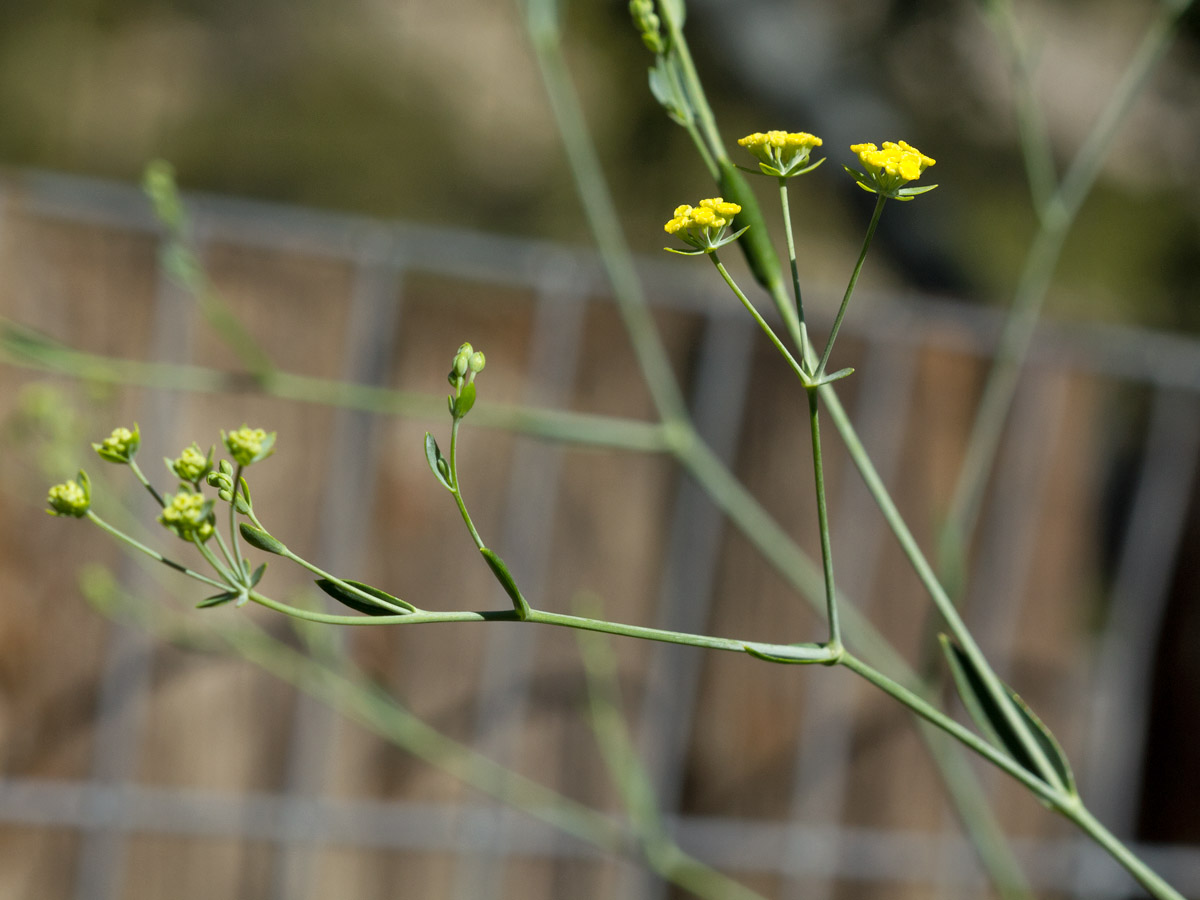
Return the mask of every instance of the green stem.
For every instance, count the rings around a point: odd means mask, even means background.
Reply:
[[[461,494],[457,465],[457,442],[459,430],[462,421],[461,417],[455,417],[452,426],[449,466],[454,498],[463,519],[477,548],[481,550],[485,549],[485,545],[474,524]]]
[[[1164,900],[1185,900],[1184,896],[1148,866],[1096,819],[1090,811],[1081,803],[1074,806],[1059,810],[1103,848],[1119,863],[1154,897]]]
[[[0,352],[5,362],[42,371],[58,373],[95,382],[199,393],[243,393],[248,389],[244,376],[206,367],[126,360],[78,351],[55,344],[0,316]],[[641,452],[663,452],[668,448],[660,423],[568,411],[489,403],[472,411],[473,426],[514,431],[543,440]],[[254,383],[250,388],[280,399],[386,415],[435,418],[446,413],[444,396],[403,391],[276,371],[265,385]]]
[[[806,392],[809,404],[812,451],[821,550],[824,574],[826,607],[830,631],[829,644],[835,648],[841,647],[842,641],[834,579],[834,573],[826,499],[822,452],[820,436],[818,391],[814,388],[807,388]]]
[[[243,466],[239,463],[235,470],[232,483],[233,500],[229,501],[229,521],[230,539],[234,558],[233,565],[240,576],[243,571],[243,559],[240,549],[239,534],[237,526],[237,513],[235,501],[240,487]]]
[[[364,601],[381,609],[389,609],[394,608],[392,604],[366,592],[322,569],[294,553],[285,546],[279,554]],[[278,604],[272,607],[296,617],[313,621],[324,621],[334,624],[363,624],[357,617],[337,616],[318,618],[312,618],[308,615],[297,615],[296,612],[307,612],[298,608]],[[404,610],[397,610],[395,616],[369,616],[365,624],[389,622],[394,618],[406,619],[417,608],[411,604],[396,598],[404,606]],[[274,601],[262,604],[270,606]],[[262,598],[258,603],[270,598]],[[347,618],[354,622],[346,622]],[[251,599],[256,599],[252,593]]]
[[[165,501],[161,494],[156,490],[146,477],[134,459],[130,459],[128,465],[135,476],[144,487],[151,495],[161,508],[165,508]]]
[[[787,177],[778,178],[782,214],[785,231],[786,244],[788,253],[793,285],[793,289],[800,334],[792,336],[797,339],[797,345],[803,361],[807,353],[804,338],[806,334],[805,318],[793,233],[787,184]]]
[[[857,674],[907,707],[919,716],[951,736],[1020,782],[1037,796],[1058,807],[1072,800],[1057,788],[1048,784],[1017,763],[1007,754],[1002,752],[980,737],[953,720],[917,694],[886,676],[848,652],[843,652],[839,663]]]
[[[1113,139],[1133,103],[1169,45],[1179,18],[1192,3],[1188,1],[1162,5],[1159,15],[1149,27],[1116,89],[1066,172],[1055,194],[1045,203],[1040,228],[1028,252],[969,439],[967,453],[953,495],[947,519],[945,544],[964,548],[976,526],[988,475],[992,471],[1005,421],[1016,393],[1020,375],[1064,241],[1097,177]]]
[[[758,324],[761,329],[803,382],[807,383],[809,378],[803,367],[799,364],[751,302],[741,290],[720,261],[715,250],[707,254],[726,283]]]
[[[86,515],[88,519],[105,531],[138,551],[163,564],[192,578],[224,591],[229,589],[230,585],[216,580],[195,571],[166,557],[110,525],[93,512],[89,510]]]
[[[190,540],[201,554],[214,570],[231,586],[241,585],[246,579],[240,567],[232,571],[224,566],[220,562],[202,540],[195,536]]]
[[[815,371],[815,377],[823,376],[850,299],[855,288],[887,198],[882,194],[878,194],[876,203],[864,240],[862,247],[831,330],[824,352]]]
[[[685,90],[698,116],[711,156],[721,162],[728,158],[715,122],[715,118],[708,102],[692,58],[688,44],[682,33],[682,22],[675,17],[673,5],[669,3],[657,3],[660,17],[670,36],[670,45],[673,52],[677,54],[681,71],[685,79]]]
[[[214,536],[221,551],[222,555],[225,559],[228,565],[232,567],[236,565],[235,561],[222,535],[220,529],[214,527]]]
[[[590,229],[593,234],[621,316],[660,419],[665,422],[675,422],[686,418],[686,406],[642,289],[615,205],[610,194],[562,54],[559,34],[551,16],[529,16],[527,21],[531,42],[550,104]],[[725,152],[718,146],[709,148],[715,157],[722,158]]]

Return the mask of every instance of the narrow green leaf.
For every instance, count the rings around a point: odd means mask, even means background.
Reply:
[[[263,562],[256,568],[250,577],[250,587],[253,588],[261,581],[267,567],[267,563]]]
[[[241,595],[238,591],[227,591],[209,597],[197,604],[197,608],[208,608],[224,604],[236,599]]]
[[[454,416],[457,418],[462,418],[469,412],[475,403],[476,395],[476,388],[474,382],[470,382],[463,386],[454,405]]]
[[[454,489],[448,478],[449,469],[436,441],[430,433],[426,431],[424,444],[426,460],[432,473],[439,482],[449,491],[453,492]]]
[[[267,532],[248,523],[242,522],[239,527],[240,532],[244,539],[252,546],[262,551],[281,555],[286,552],[286,547]]]
[[[529,604],[522,595],[515,581],[501,558],[488,548],[484,547],[480,551],[496,578],[512,601],[519,618],[524,620],[528,617],[530,610]]]
[[[363,583],[342,578],[342,583],[378,599],[380,603],[375,603],[347,590],[340,585],[326,578],[315,579],[315,584],[325,593],[334,599],[356,611],[372,616],[401,615],[415,610],[414,606],[382,590]]]
[[[806,643],[796,644],[785,647],[772,646],[770,650],[760,645],[745,643],[744,647],[747,653],[756,658],[770,662],[786,664],[804,664],[825,663],[829,662],[831,657],[826,647],[817,643]]]
[[[1053,772],[1042,771],[1010,724],[1004,712],[987,689],[985,682],[966,654],[944,633],[939,638],[959,694],[966,709],[982,732],[996,746],[1007,751],[1015,761],[1032,774],[1049,783],[1059,780],[1069,794],[1076,795],[1075,779],[1069,763],[1060,745],[1049,730],[1018,695],[1008,685],[1003,685],[1008,697],[1053,768]]]

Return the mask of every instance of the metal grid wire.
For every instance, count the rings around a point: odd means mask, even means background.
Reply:
[[[482,900],[500,895],[504,862],[512,858],[589,858],[592,851],[505,808],[487,805],[333,800],[322,796],[335,714],[313,701],[301,701],[293,720],[281,792],[273,794],[148,787],[134,782],[154,651],[145,636],[114,627],[105,656],[90,774],[86,781],[0,778],[0,824],[75,828],[82,836],[75,898],[105,900],[122,895],[124,843],[138,833],[269,841],[277,846],[269,897],[311,898],[316,845],[437,851],[455,854],[452,897]],[[1146,387],[1154,399],[1097,669],[1089,678],[1087,754],[1077,762],[1096,811],[1120,835],[1132,834],[1142,756],[1150,670],[1200,450],[1200,344],[1180,337],[1104,326],[1041,329],[1032,362],[1053,358],[1057,372],[1084,372]],[[850,679],[809,680],[786,821],[681,815],[682,768],[700,688],[701,655],[666,643],[651,649],[639,729],[642,753],[672,831],[684,848],[716,866],[781,876],[786,898],[824,899],[839,881],[933,884],[944,895],[983,883],[971,850],[950,821],[938,832],[852,827],[830,818],[846,794],[856,686]],[[404,277],[419,272],[531,289],[536,297],[530,352],[540,363],[523,400],[558,407],[571,397],[588,298],[604,295],[604,284],[592,255],[557,245],[216,198],[193,199],[198,241],[329,258],[352,265],[355,276],[343,378],[365,384],[384,384],[400,318]],[[999,323],[988,311],[910,297],[895,299],[847,325],[866,347],[854,417],[885,481],[896,478],[919,354],[934,346],[985,355]],[[1013,658],[1019,603],[988,602],[994,596],[1021,597],[1033,555],[1033,529],[1012,528],[1011,497],[1041,496],[1050,465],[1034,437],[1052,430],[1066,400],[1064,377],[1027,396],[1010,423],[996,476],[996,500],[981,529],[975,625],[1001,674]],[[730,318],[712,285],[679,287],[678,270],[646,264],[651,297],[705,317],[689,398],[700,432],[725,461],[733,458],[746,407],[755,331],[739,318]],[[675,630],[702,630],[708,620],[724,522],[699,489],[683,478],[674,497],[656,624]],[[512,761],[531,704],[537,629],[490,629],[479,677],[475,746],[501,764]],[[519,439],[500,525],[509,560],[535,595],[547,576],[549,539],[563,458],[560,447]],[[325,478],[325,514],[318,552],[333,568],[353,570],[364,526],[354,515],[373,492],[380,448],[378,423],[367,413],[338,411],[331,433],[364,463],[359,467],[330,466]],[[140,194],[128,186],[29,172],[18,180],[22,210],[47,219],[146,233],[154,231]],[[1130,888],[1111,861],[1082,838],[1013,842],[1035,888],[1086,897],[1123,896]],[[846,479],[834,504],[835,544],[852,536],[863,562],[841,575],[849,595],[866,598],[888,535],[858,479]],[[1141,845],[1137,850],[1185,893],[1200,894],[1200,848]],[[188,327],[169,280],[159,278],[152,354]],[[657,878],[630,865],[622,869],[619,897],[662,898],[667,890]],[[151,391],[143,422],[167,429],[175,410]]]

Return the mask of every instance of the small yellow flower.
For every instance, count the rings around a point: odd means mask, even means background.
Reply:
[[[207,474],[212,467],[211,453],[207,456],[202,453],[197,445],[193,443],[190,447],[185,448],[176,460],[166,460],[167,465],[171,472],[185,482],[196,483]]]
[[[49,506],[48,513],[53,515],[80,518],[86,515],[90,507],[90,486],[86,474],[81,471],[78,480],[72,480],[52,486],[49,490],[47,500]]]
[[[209,539],[213,533],[212,500],[207,500],[200,494],[187,491],[182,491],[171,497],[159,518],[161,524],[182,539],[189,541],[196,537],[202,542]]]
[[[856,177],[858,184],[866,190],[896,199],[910,199],[913,194],[930,190],[933,186],[916,189],[901,190],[908,182],[918,179],[926,168],[934,165],[935,161],[904,141],[896,142],[884,142],[881,149],[872,143],[852,144],[850,149],[858,156],[865,172],[846,169]]]
[[[746,149],[759,160],[759,168],[765,174],[781,177],[790,177],[810,170],[816,166],[806,166],[812,150],[824,144],[822,139],[806,132],[792,133],[781,131],[770,131],[765,133],[757,132],[739,139],[738,144]]]
[[[276,432],[267,433],[261,428],[252,429],[244,424],[241,428],[226,434],[222,432],[223,442],[235,461],[241,466],[247,466],[272,454]]]
[[[109,437],[105,438],[101,443],[92,443],[93,448],[99,456],[107,461],[119,464],[127,464],[132,460],[140,444],[140,431],[135,423],[133,430],[122,427],[115,428]]]
[[[684,241],[702,251],[711,251],[727,241],[723,239],[723,231],[733,217],[742,211],[740,205],[726,201],[720,197],[701,200],[696,206],[682,205],[676,208],[673,217],[663,226],[666,232],[677,236]]]

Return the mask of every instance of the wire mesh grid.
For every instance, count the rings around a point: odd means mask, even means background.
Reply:
[[[1058,704],[1080,710],[1077,767],[1096,812],[1124,837],[1135,832],[1154,652],[1186,523],[1200,441],[1200,345],[1186,338],[1104,326],[1046,327],[1036,342],[1025,398],[1010,422],[977,548],[970,618],[998,672],[1011,677],[1022,646],[1023,597],[1038,556],[1038,532],[1026,522],[1054,497],[1055,455],[1077,378],[1146,390],[1150,409],[1112,583],[1109,611],[1084,677],[1073,678]],[[361,799],[328,794],[330,764],[338,752],[336,714],[302,697],[292,712],[277,790],[213,790],[138,783],[156,649],[143,634],[118,626],[109,632],[96,693],[90,763],[84,778],[0,777],[0,824],[72,830],[79,835],[72,896],[84,900],[125,897],[132,880],[127,843],[139,833],[262,843],[271,847],[261,897],[317,897],[319,847],[433,852],[450,861],[441,897],[488,898],[505,896],[505,870],[518,861],[593,860],[595,852],[509,809],[467,796],[457,800]],[[845,813],[856,783],[863,691],[846,678],[806,677],[777,818],[698,810],[686,784],[706,688],[705,658],[691,649],[664,644],[650,647],[641,663],[640,705],[632,725],[670,828],[682,847],[712,865],[767,880],[781,897],[831,897],[840,885],[911,887],[921,896],[959,896],[984,889],[972,851],[945,810],[931,824],[857,823]],[[339,377],[356,383],[386,385],[395,367],[407,280],[421,274],[532,292],[527,357],[537,361],[521,387],[521,402],[566,407],[577,388],[591,310],[606,303],[600,270],[590,254],[552,244],[200,196],[193,203],[198,244],[339,261],[352,273]],[[928,354],[985,358],[999,322],[990,311],[923,298],[901,297],[875,303],[846,325],[860,345],[858,383],[851,410],[886,482],[904,481],[906,436]],[[755,401],[755,331],[731,311],[713,285],[681,281],[678,268],[646,263],[642,270],[658,309],[682,311],[698,322],[685,385],[699,430],[719,457],[732,465],[743,450]],[[665,518],[666,536],[651,625],[700,632],[712,626],[729,527],[697,486],[674,475],[676,481]],[[370,524],[359,514],[380,491],[380,461],[389,440],[381,419],[361,411],[337,410],[328,428],[333,447],[320,474],[318,557],[340,572],[361,567]],[[549,591],[567,451],[557,445],[516,439],[498,508],[496,539],[531,597]],[[523,729],[538,704],[538,629],[497,627],[486,635],[474,677],[471,744],[503,765],[520,762]],[[127,186],[27,172],[6,185],[0,241],[14,216],[147,235],[155,232],[139,193]],[[831,499],[835,547],[855,544],[855,564],[845,568],[841,586],[871,617],[895,568],[885,527],[857,479],[845,476]],[[1125,896],[1132,888],[1110,860],[1078,838],[1060,830],[1013,840],[1034,888],[1078,897]],[[160,271],[146,357],[178,359],[180,345],[195,348],[194,324],[176,288]],[[1147,844],[1139,850],[1185,893],[1200,894],[1200,848]],[[670,886],[637,865],[621,865],[609,883],[610,896],[666,898]],[[137,413],[145,427],[174,432],[182,414],[177,400],[149,391]],[[547,896],[583,896],[558,886]]]

